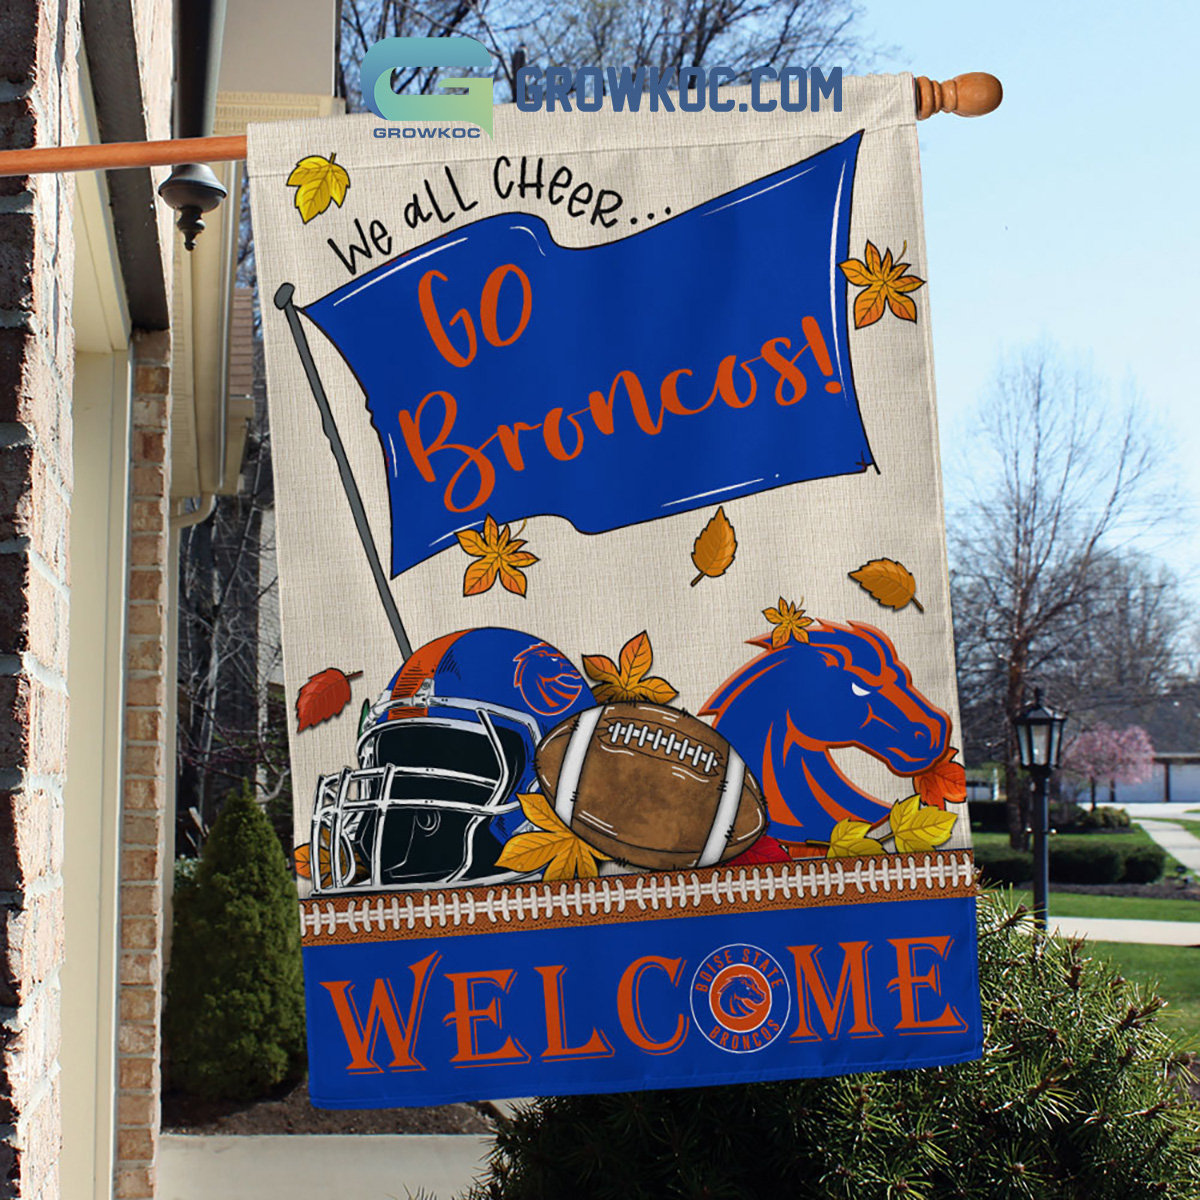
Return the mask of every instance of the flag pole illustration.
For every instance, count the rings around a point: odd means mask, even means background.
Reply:
[[[283,283],[274,295],[275,306],[285,314],[302,364],[322,419],[322,427],[334,456],[359,537],[368,560],[379,596],[401,654],[405,661],[411,656],[412,648],[382,566],[357,483],[355,479],[326,394],[313,360],[304,330],[293,302],[294,286],[290,283]]]

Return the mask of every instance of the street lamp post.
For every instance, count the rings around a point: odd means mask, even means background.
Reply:
[[[1035,783],[1033,821],[1034,847],[1034,915],[1036,924],[1044,930],[1047,926],[1049,881],[1048,855],[1049,818],[1047,796],[1047,782],[1050,772],[1060,766],[1063,737],[1066,715],[1043,706],[1041,689],[1036,689],[1034,703],[1025,707],[1014,721],[1021,766],[1032,775]]]

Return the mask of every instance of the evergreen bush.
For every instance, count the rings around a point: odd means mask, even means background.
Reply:
[[[1122,882],[1133,883],[1155,883],[1162,876],[1166,860],[1166,853],[1158,845],[1132,846],[1125,850]]]
[[[702,1200],[1129,1200],[1133,1197],[1200,1198],[1200,1111],[1186,1098],[1179,1077],[1189,1061],[1158,1023],[1163,1000],[1120,977],[1111,965],[1089,958],[1081,943],[1035,934],[1024,911],[994,893],[980,901],[980,959],[985,1046],[981,1061],[948,1067],[771,1084],[539,1100],[500,1126],[487,1177],[471,1192],[471,1200]]]
[[[1049,854],[1049,869],[1050,879],[1055,882],[1079,884],[1109,884],[1118,882],[1122,877],[1125,854],[1122,847],[1110,844],[1101,839],[1092,840],[1082,840],[1050,845]]]
[[[1007,846],[978,845],[974,849],[975,862],[985,883],[997,885],[1011,884],[1018,885],[1030,881],[1033,875],[1032,856],[1029,852],[1015,850]]]
[[[251,1099],[265,1094],[282,1082],[301,1078],[304,1067],[304,1010],[296,890],[271,823],[257,803],[248,784],[230,793],[205,845],[191,882],[177,894],[163,1034],[171,1084],[204,1099]]]

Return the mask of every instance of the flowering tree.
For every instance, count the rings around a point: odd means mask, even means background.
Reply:
[[[1144,728],[1132,724],[1120,732],[1102,722],[1079,735],[1067,746],[1064,756],[1064,767],[1089,782],[1091,790],[1091,808],[1096,809],[1096,781],[1108,780],[1110,804],[1115,800],[1115,783],[1143,783],[1152,776],[1153,746]]]

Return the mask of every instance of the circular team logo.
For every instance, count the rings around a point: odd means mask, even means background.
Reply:
[[[707,956],[697,969],[691,984],[691,1009],[696,1025],[712,1044],[731,1053],[750,1053],[763,1049],[776,1039],[783,1030],[790,1011],[790,992],[786,975],[776,959],[761,948],[746,944],[733,944],[721,948]]]

